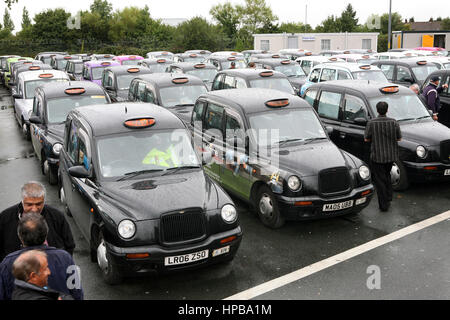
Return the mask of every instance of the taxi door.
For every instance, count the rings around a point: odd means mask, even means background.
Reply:
[[[30,127],[31,139],[34,151],[40,160],[42,160],[41,154],[42,150],[41,135],[45,134],[44,133],[45,127],[44,122],[43,103],[42,98],[38,95],[35,96],[33,107],[33,111],[31,116],[36,116],[41,122],[40,124],[30,123]]]
[[[315,106],[314,106],[321,120],[325,126],[329,126],[333,128],[333,131],[329,138],[340,148],[346,150],[345,140],[346,132],[341,132],[341,106],[344,94],[336,90],[326,89],[322,89],[322,90],[318,96]]]
[[[370,117],[364,100],[360,97],[346,93],[344,97],[342,108],[342,119],[339,136],[340,143],[343,147],[343,149],[365,161],[368,163],[370,152],[370,144],[364,142],[364,136],[366,125]]]
[[[450,88],[445,88],[440,94],[440,100],[441,108],[438,115],[439,121],[441,123],[447,126],[448,127],[450,127]],[[450,75],[447,71],[447,73],[442,75],[440,85],[442,85],[446,84],[450,86]]]
[[[206,106],[206,111],[204,117],[202,132],[202,149],[206,151],[211,151],[213,156],[213,161],[204,167],[206,172],[217,181],[222,184],[223,163],[224,155],[223,157],[224,149],[223,139],[224,135],[223,130],[224,125],[225,111],[224,107],[210,102],[208,102]]]

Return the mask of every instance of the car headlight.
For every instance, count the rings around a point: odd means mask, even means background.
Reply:
[[[416,154],[419,158],[423,159],[426,158],[427,154],[427,152],[426,148],[420,145],[416,148]]]
[[[55,143],[53,146],[52,150],[55,155],[59,155],[62,149],[62,144],[58,143]]]
[[[237,217],[237,213],[236,209],[233,205],[229,204],[227,204],[222,207],[221,212],[222,219],[227,223],[231,223],[230,224],[236,221]]]
[[[289,176],[287,183],[288,183],[288,187],[293,191],[298,191],[302,186],[302,184],[300,180],[297,176],[291,176],[290,178]]]
[[[134,236],[136,229],[135,224],[130,220],[124,220],[120,222],[118,226],[118,231],[119,235],[123,238],[128,239]]]
[[[370,171],[368,167],[364,165],[362,165],[359,169],[359,173],[360,177],[364,180],[368,180],[370,177]]]

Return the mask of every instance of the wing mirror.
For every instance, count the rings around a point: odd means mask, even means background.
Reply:
[[[88,171],[84,166],[74,166],[68,169],[68,171],[69,175],[76,178],[88,178],[90,175]]]
[[[38,124],[42,124],[42,119],[40,117],[36,116],[31,116],[29,120],[31,122],[29,123]]]
[[[16,99],[23,99],[23,96],[21,94],[15,93],[17,94],[13,94],[13,98]]]
[[[354,121],[356,124],[363,126],[367,124],[367,119],[363,118],[355,118]]]

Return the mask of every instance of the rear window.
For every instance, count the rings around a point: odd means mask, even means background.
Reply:
[[[382,71],[378,70],[373,70],[375,71],[366,71],[354,72],[352,73],[355,80],[368,80],[382,82],[388,82],[388,80]]]
[[[139,60],[135,59],[136,60],[126,60],[122,61],[122,65],[138,65]]]
[[[25,98],[28,99],[33,99],[35,95],[35,89],[39,86],[43,85],[47,83],[52,82],[69,81],[66,79],[55,79],[51,78],[53,79],[43,79],[30,81],[26,81],[25,84]]]
[[[49,123],[61,123],[65,121],[69,112],[73,109],[77,107],[99,104],[104,104],[108,103],[104,95],[95,95],[91,96],[87,95],[83,95],[79,96],[70,96],[51,99],[47,100],[47,117]]]
[[[256,88],[273,89],[278,90],[292,94],[296,94],[295,93],[291,84],[286,78],[267,78],[263,79],[259,79],[251,80],[250,83],[250,87],[252,88]]]
[[[428,76],[431,73],[438,70],[438,68],[436,65],[432,64],[428,65],[421,66],[413,67],[412,68],[413,72],[416,77],[419,81],[424,81]]]

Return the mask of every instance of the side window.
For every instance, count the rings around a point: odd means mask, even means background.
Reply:
[[[318,68],[317,69],[313,69],[309,77],[309,81],[314,82],[312,83],[317,83],[319,79],[320,71],[322,69]]]
[[[237,79],[236,77],[236,83],[235,87],[238,89],[245,88],[247,88],[247,85],[244,79],[238,77]]]
[[[400,81],[405,81],[408,79],[412,79],[412,76],[408,68],[403,66],[397,66],[397,80]]]
[[[37,96],[35,96],[33,102],[33,109],[32,113],[37,116],[38,116],[38,106],[39,100],[38,102]]]
[[[86,67],[84,67],[83,70],[83,78],[88,79],[89,77],[89,69]]]
[[[221,79],[223,78],[223,74],[221,74],[217,76],[216,77],[213,84],[213,89],[216,90],[220,90],[221,88]]]
[[[326,81],[331,81],[336,79],[336,71],[337,70],[333,69],[324,68],[321,75],[320,80],[321,82]]]
[[[304,60],[301,62],[301,66],[303,70],[306,74],[309,74],[311,70],[312,66],[312,62],[310,61]]]
[[[77,128],[74,121],[72,121],[67,145],[67,152],[69,156],[74,163],[77,158],[78,154],[78,145],[79,145],[77,133]]]
[[[206,129],[216,129],[221,131],[222,133],[222,124],[223,120],[224,108],[213,104],[208,104],[206,115],[205,119]]]
[[[88,141],[87,136],[83,131],[78,131],[78,135],[77,136],[79,144],[79,148],[78,155],[76,163],[78,165],[84,166],[86,170],[90,170],[90,153]]]
[[[191,124],[194,125],[194,122],[197,121],[202,121],[203,112],[204,110],[205,102],[201,101],[198,101],[195,105],[192,115],[192,117]]]
[[[138,82],[137,87],[136,99],[139,101],[145,102],[145,96],[146,84],[142,82]]]
[[[340,70],[338,72],[338,78],[336,79],[341,80],[351,79],[351,77],[347,72]]]
[[[235,78],[231,76],[226,75],[225,77],[224,84],[224,89],[230,89],[235,88]]]
[[[226,117],[226,123],[225,134],[224,138],[227,139],[232,139],[234,135],[235,136],[240,137],[243,142],[244,138],[244,134],[242,130],[240,129],[243,129],[238,119],[234,117],[227,114]],[[234,146],[234,141],[233,144]]]
[[[310,89],[312,90],[307,90],[307,91],[304,98],[312,107],[314,104],[314,100],[316,99],[317,93],[318,91],[314,89]]]
[[[144,97],[144,101],[150,103],[154,103],[155,101],[155,97],[152,90],[150,88],[146,87],[145,90]]]
[[[442,91],[441,95],[449,97],[450,95],[450,90],[448,87]],[[448,84],[446,85],[450,86],[450,78],[448,75],[445,80],[440,82],[441,85]]]
[[[368,119],[366,107],[364,101],[358,97],[350,95],[345,95],[344,106],[343,121],[353,122],[355,119],[359,118]]]
[[[326,118],[337,120],[339,119],[339,110],[341,98],[342,94],[338,93],[322,91],[322,93],[320,97],[318,106],[318,110],[317,110],[320,116],[322,116]]]
[[[108,73],[104,71],[102,73],[102,86],[106,86],[107,81],[107,77]]]
[[[113,86],[113,74],[110,72],[108,72],[106,76],[107,76],[106,83],[107,86]]]
[[[129,91],[128,98],[130,101],[134,101],[136,97],[136,89],[138,81],[135,81],[133,80],[130,85]]]
[[[395,65],[379,65],[380,68],[387,78],[389,80],[393,80],[394,78],[394,73]]]

